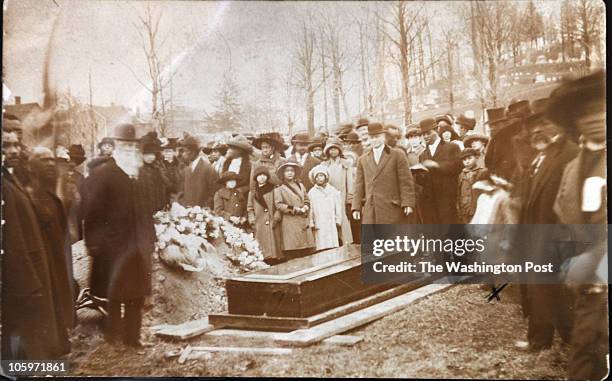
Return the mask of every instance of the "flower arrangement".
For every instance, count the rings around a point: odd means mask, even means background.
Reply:
[[[180,267],[187,271],[201,271],[205,266],[207,253],[211,253],[216,251],[211,241],[222,237],[232,250],[225,255],[241,271],[249,271],[269,267],[263,260],[263,255],[258,243],[252,235],[221,217],[216,215],[206,208],[196,207],[186,208],[177,203],[173,203],[170,210],[157,212],[154,216],[157,239],[156,248],[161,258],[166,263]]]

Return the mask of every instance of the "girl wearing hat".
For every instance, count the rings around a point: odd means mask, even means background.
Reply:
[[[317,165],[310,171],[309,176],[314,185],[307,194],[311,202],[310,219],[310,225],[314,231],[314,235],[316,244],[316,251],[321,250],[339,247],[339,232],[341,228],[342,220],[344,216],[340,192],[328,183],[329,179],[329,174],[326,166],[322,165]]]
[[[314,246],[314,239],[309,224],[310,202],[304,185],[297,180],[301,170],[300,165],[294,161],[289,161],[281,165],[277,170],[277,175],[283,183],[274,190],[274,195],[275,207],[282,213],[281,230],[282,237],[281,244],[281,248],[284,256],[288,259],[301,257],[310,254],[313,250]]]
[[[342,233],[341,237],[344,244],[353,243],[353,235],[351,232],[351,226],[348,217],[351,207],[354,188],[354,172],[352,163],[348,160],[344,158],[342,145],[340,141],[334,140],[329,140],[324,149],[324,154],[327,159],[320,164],[326,167],[329,175],[329,184],[339,191],[341,195],[343,213],[342,226]]]
[[[217,215],[221,216],[236,225],[241,225],[246,221],[245,217],[246,211],[246,199],[244,194],[237,189],[237,183],[240,178],[239,175],[233,172],[227,172],[221,176],[218,182],[222,187],[214,194],[214,211]]]
[[[276,175],[276,170],[286,161],[283,156],[286,146],[282,140],[282,137],[277,133],[263,133],[253,141],[253,146],[262,151],[259,159],[253,162],[253,174],[251,177],[251,191],[253,191],[257,184],[254,174],[256,169],[261,166],[265,167],[269,170],[268,175],[270,181],[273,185],[277,185],[281,183],[280,179]]]
[[[280,225],[281,221],[281,214],[276,208],[274,194],[275,184],[271,182],[271,176],[269,168],[265,166],[260,166],[255,168],[253,175],[255,186],[249,193],[247,205],[247,211],[249,223],[254,226],[256,239],[260,244],[264,257],[264,261],[271,266],[282,261]]]
[[[453,129],[450,125],[442,124],[442,126],[438,128],[438,133],[441,139],[446,143],[451,143],[451,142],[456,144],[463,150],[464,147],[462,142],[459,140],[459,136],[458,135]]]

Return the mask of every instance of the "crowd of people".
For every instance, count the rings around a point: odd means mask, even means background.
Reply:
[[[481,190],[473,186],[484,179],[506,189],[519,204],[510,220],[524,224],[606,224],[605,174],[605,73],[599,72],[561,85],[547,99],[514,101],[507,107],[487,109],[486,134],[475,133],[476,120],[466,115],[442,115],[402,127],[363,118],[337,127],[332,133],[298,133],[289,138],[275,131],[257,135],[235,133],[230,140],[203,142],[188,133],[181,138],[159,138],[154,131],[138,138],[134,125],[124,123],[99,142],[97,156],[86,158],[82,145],[50,148],[24,146],[19,118],[3,114],[3,232],[2,359],[55,359],[69,351],[68,331],[75,325],[75,305],[79,291],[72,272],[71,244],[83,238],[92,262],[90,281],[92,295],[106,300],[105,338],[110,342],[122,341],[138,348],[144,300],[151,292],[151,258],[156,240],[152,216],[172,203],[206,207],[240,227],[254,232],[267,262],[272,265],[319,251],[361,241],[361,224],[474,224]],[[571,347],[570,378],[594,379],[606,374],[607,332],[607,282],[595,279],[581,267],[596,268],[606,257],[604,237],[597,248],[564,260],[570,263],[568,275],[578,284],[524,285],[523,307],[529,323],[529,337],[524,347],[535,351],[551,347],[555,329]]]

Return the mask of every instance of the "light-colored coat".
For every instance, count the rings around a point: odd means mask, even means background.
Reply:
[[[341,231],[343,244],[349,244],[353,242],[353,240],[350,223],[346,214],[346,210],[348,207],[350,213],[354,190],[354,170],[347,159],[340,158],[337,160],[328,159],[320,164],[327,167],[329,175],[329,184],[331,185],[341,193],[342,221]]]
[[[282,243],[281,248],[283,251],[290,250],[297,250],[311,248],[315,246],[312,232],[309,225],[309,216],[308,212],[304,214],[295,214],[294,208],[300,208],[307,204],[310,209],[310,202],[304,185],[300,183],[291,183],[291,185],[283,184],[277,187],[274,191],[275,206],[282,214],[281,229]]]
[[[414,210],[416,202],[413,177],[410,171],[405,153],[400,150],[385,146],[378,165],[375,163],[373,151],[370,147],[358,160],[354,194],[353,199],[352,210],[361,211],[361,218],[362,224],[394,224],[411,223],[414,214],[407,218],[403,212],[403,208],[410,207]],[[366,201],[362,206],[362,198]]]
[[[344,216],[346,218],[343,211],[341,199],[341,193],[331,185],[327,184],[324,188],[317,185],[313,186],[308,193],[311,204],[310,215],[310,224],[313,228],[316,245],[316,250],[320,250],[339,247],[339,239],[337,226],[341,225]]]

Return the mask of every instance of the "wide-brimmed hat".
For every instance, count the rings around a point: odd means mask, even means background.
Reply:
[[[114,129],[114,135],[112,138],[116,141],[126,141],[135,142],[140,140],[136,136],[135,126],[133,124],[125,123],[117,125]]]
[[[548,119],[562,128],[567,132],[572,139],[578,139],[576,138],[584,132],[577,130],[579,126],[575,123],[575,119],[585,114],[585,106],[588,106],[591,102],[601,101],[605,102],[606,96],[606,74],[604,70],[599,70],[594,73],[575,80],[563,83],[551,93],[549,102],[546,113]]]
[[[528,100],[521,100],[510,104],[508,107],[507,114],[508,117],[526,117],[531,114],[531,110],[530,105]]]
[[[384,127],[381,123],[376,122],[372,122],[368,124],[368,135],[376,135],[384,133],[386,131]]]
[[[270,169],[265,165],[259,165],[257,166],[256,166],[253,172],[253,178],[255,179],[261,174],[265,174],[268,178],[268,180],[271,176],[270,173]]]
[[[285,151],[288,147],[284,142],[280,133],[276,132],[269,132],[265,133],[261,133],[258,137],[254,139],[252,143],[257,149],[261,149],[261,143],[265,142],[271,145],[278,152]]]
[[[490,138],[485,135],[479,134],[469,134],[471,135],[466,135],[463,139],[464,147],[468,148],[470,147],[472,142],[478,140],[482,141],[484,144],[488,144],[489,139]]]
[[[161,151],[161,146],[158,141],[158,140],[154,138],[150,135],[144,135],[140,140],[142,153],[146,154],[149,153],[157,153]]]
[[[426,118],[428,119],[421,120],[419,123],[419,129],[420,127],[422,133],[426,133],[437,128],[437,124],[434,118]]]
[[[444,132],[450,132],[451,134],[451,140],[455,140],[459,139],[459,136],[458,135],[451,126],[448,126],[446,125],[439,128],[438,129],[438,133],[441,138]]]
[[[450,125],[452,125],[452,119],[450,115],[446,114],[444,115],[440,115],[435,117],[435,122],[438,123],[441,121],[445,121],[446,122]]]
[[[345,138],[342,140],[346,143],[350,144],[357,143],[361,143],[361,140],[356,132],[352,131],[351,132],[347,134]]]
[[[240,176],[237,173],[230,171],[223,173],[217,181],[218,184],[225,184],[227,181],[232,180],[236,180],[236,181],[240,180]]]
[[[228,147],[233,147],[243,151],[247,153],[251,153],[253,149],[250,143],[245,136],[241,135],[239,135],[229,140],[227,144]]]
[[[300,174],[302,170],[302,168],[300,164],[293,160],[288,160],[288,161],[279,166],[276,170],[276,174],[278,178],[282,179],[283,177],[284,170],[288,167],[294,167],[296,172],[296,176],[297,178]]]
[[[505,118],[506,117],[505,112],[505,108],[501,107],[497,108],[493,108],[487,109],[485,111],[487,116],[487,120],[484,124],[490,124]]]
[[[341,156],[343,152],[342,142],[336,139],[328,139],[324,148],[323,151],[326,156],[330,156],[328,154],[328,150],[335,147],[335,148],[339,149]]]
[[[476,157],[480,156],[480,152],[478,150],[471,148],[465,148],[465,149],[461,151],[459,155],[460,159],[463,159],[470,156],[476,156]]]
[[[328,168],[324,165],[318,164],[320,165],[317,165],[311,169],[308,175],[311,182],[311,183],[315,184],[315,176],[321,173],[325,174],[327,179],[329,180],[329,173]]]
[[[355,129],[357,129],[364,126],[368,126],[369,124],[369,120],[366,118],[360,118],[355,125]]]
[[[79,165],[86,160],[85,150],[81,144],[71,144],[68,149],[70,158],[70,160],[73,162],[77,165]]]
[[[468,117],[463,114],[461,114],[457,117],[456,122],[457,124],[463,127],[467,130],[472,130],[474,129],[476,124],[476,120],[473,118]]]

